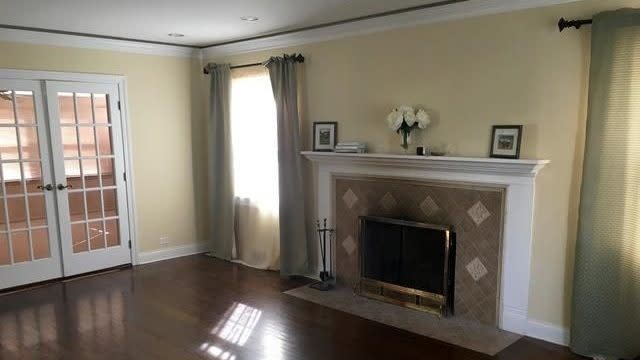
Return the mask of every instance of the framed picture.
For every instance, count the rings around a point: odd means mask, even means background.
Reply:
[[[313,151],[334,151],[337,139],[337,122],[313,122]]]
[[[492,127],[492,136],[490,157],[495,158],[501,158],[518,159],[520,155],[520,150],[523,126],[521,125],[497,125]]]

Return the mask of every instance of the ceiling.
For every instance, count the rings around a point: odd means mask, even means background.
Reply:
[[[202,47],[277,32],[286,31],[390,11],[435,3],[440,0],[232,0],[172,0],[113,0],[107,1],[85,0],[0,0],[0,24],[13,26],[38,28],[171,43]],[[256,16],[260,21],[250,22],[241,20],[242,16]],[[168,37],[168,33],[180,33],[186,35],[181,38]]]

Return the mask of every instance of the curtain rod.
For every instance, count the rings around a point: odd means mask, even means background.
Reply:
[[[256,63],[252,63],[237,65],[230,66],[230,69],[236,69],[250,67],[257,66],[261,66],[265,63],[263,62],[260,62]],[[304,61],[304,57],[300,54],[298,54],[293,56],[294,60],[297,62],[303,63]],[[206,67],[203,68],[203,73],[205,74],[209,74],[209,69]]]
[[[558,28],[561,33],[564,29],[574,27],[575,29],[579,29],[584,25],[588,25],[592,24],[592,19],[586,19],[568,20],[564,19],[566,18],[561,18],[558,22]]]

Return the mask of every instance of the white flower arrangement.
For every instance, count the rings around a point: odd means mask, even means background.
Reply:
[[[412,106],[401,106],[393,110],[386,118],[387,123],[390,129],[402,135],[403,140],[402,147],[406,150],[410,141],[410,134],[412,130],[416,128],[425,129],[431,122],[429,114],[423,109],[419,109],[416,111]]]

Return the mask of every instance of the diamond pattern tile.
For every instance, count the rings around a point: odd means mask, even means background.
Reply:
[[[358,200],[357,196],[351,188],[349,188],[344,194],[342,198],[346,206],[350,209],[352,209],[355,204]]]
[[[342,247],[343,247],[347,254],[351,256],[355,251],[357,247],[355,241],[352,236],[348,236],[342,243]]]
[[[382,198],[380,202],[380,203],[383,208],[384,209],[388,211],[392,210],[397,206],[397,202],[393,195],[389,192],[387,192]]]
[[[478,257],[476,257],[470,262],[466,265],[466,269],[473,279],[476,282],[488,274],[488,270],[487,269]]]
[[[471,208],[470,207],[467,213],[471,218],[477,226],[481,225],[491,214],[481,201],[476,202]]]
[[[438,205],[436,203],[431,196],[427,196],[427,198],[420,204],[420,208],[423,213],[428,217],[431,217],[435,215],[440,209]]]
[[[456,233],[456,260],[455,303],[456,315],[463,319],[493,326],[498,325],[499,284],[501,245],[502,214],[504,210],[504,188],[495,188],[426,181],[381,179],[372,177],[338,177],[335,181],[335,219],[337,246],[335,263],[337,283],[350,288],[356,284],[360,275],[358,243],[358,225],[360,216],[389,216],[413,221],[453,225]]]

